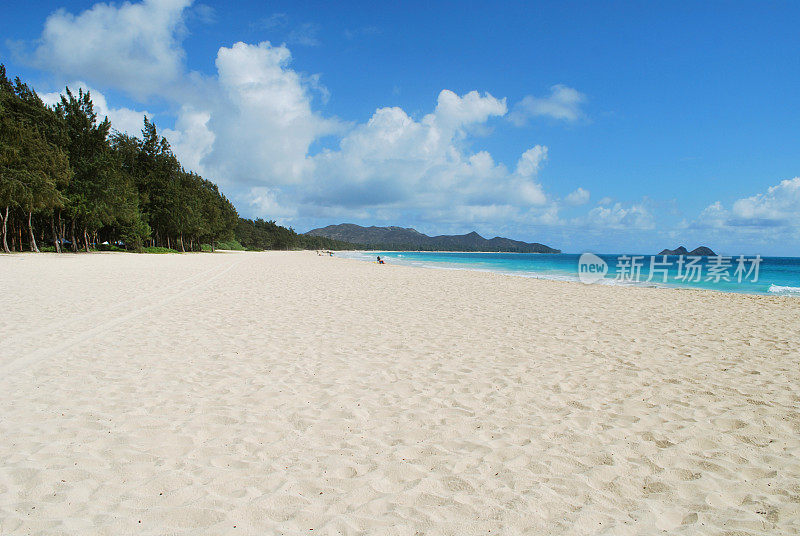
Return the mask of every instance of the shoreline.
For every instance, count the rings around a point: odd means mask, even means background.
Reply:
[[[486,273],[521,278],[575,284],[592,287],[596,286],[620,288],[645,289],[659,289],[718,293],[726,295],[759,296],[770,298],[783,298],[792,300],[800,298],[800,293],[792,294],[781,294],[765,292],[753,292],[707,288],[665,284],[650,284],[646,282],[624,282],[620,283],[611,278],[607,278],[598,283],[586,284],[579,281],[577,275],[573,276],[566,274],[555,276],[540,275],[535,272],[529,273],[457,266],[430,266],[391,262],[386,265],[435,270],[450,270]],[[369,259],[362,259],[333,255],[339,259],[370,263]],[[394,253],[410,253],[407,251],[386,251],[382,250],[377,252]],[[358,253],[371,253],[371,251],[359,250],[348,250]],[[442,252],[416,251],[412,253],[444,253]],[[448,253],[478,253],[480,252],[447,252]],[[497,252],[481,252],[480,253],[491,254]]]
[[[389,266],[435,270],[447,270],[482,273],[534,280],[573,284],[592,287],[596,286],[617,288],[673,290],[695,292],[707,292],[725,295],[756,296],[792,300],[800,299],[800,293],[789,293],[783,294],[764,292],[753,292],[664,284],[650,284],[646,282],[618,282],[614,279],[607,278],[598,283],[586,284],[578,280],[576,276],[566,274],[555,276],[541,275],[534,272],[529,273],[457,266],[428,266],[403,263],[388,263],[384,266]],[[156,255],[193,255],[198,256],[220,254],[307,253],[315,253],[323,250],[279,250],[247,251],[218,249],[214,252],[155,252],[117,251],[90,251],[87,255],[121,255],[132,254],[149,256]],[[356,250],[332,250],[334,254],[333,258],[370,264],[374,261],[335,255],[339,253],[445,253],[468,253],[493,254],[498,252],[422,251]],[[61,253],[24,251],[7,253],[0,252],[0,257],[50,256],[55,257],[84,256],[88,253],[67,251]],[[559,254],[534,254],[538,255],[561,255]]]

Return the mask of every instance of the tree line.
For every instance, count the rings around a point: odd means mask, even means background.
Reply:
[[[203,243],[211,244],[233,238],[238,219],[237,211],[213,183],[183,168],[164,137],[159,136],[155,125],[145,117],[141,138],[113,131],[107,118],[99,120],[88,92],[73,93],[68,87],[56,106],[46,106],[35,91],[17,77],[12,81],[7,77],[5,67],[0,64],[0,216],[2,228],[2,247],[5,252],[27,250],[38,251],[43,244],[59,252],[64,248],[89,251],[93,246],[104,244],[136,250],[149,246],[198,251]]]

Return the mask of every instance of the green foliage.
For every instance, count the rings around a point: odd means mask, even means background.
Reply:
[[[162,247],[156,247],[150,246],[142,249],[143,254],[144,253],[157,254],[178,253],[178,251],[174,249],[170,248]]]
[[[357,249],[356,245],[323,237],[297,234],[292,228],[287,228],[279,225],[274,221],[266,221],[262,219],[251,220],[239,218],[235,233],[237,240],[248,250],[256,251],[269,250],[291,250],[314,249],[348,250]]]
[[[129,251],[124,248],[113,244],[98,244],[93,249],[97,251],[114,252],[124,252]]]
[[[217,249],[228,250],[243,251],[247,249],[235,239],[230,240],[224,241],[217,243]]]
[[[46,134],[53,116],[29,88],[17,79],[13,87],[5,76],[5,69],[0,66],[0,130],[0,205],[18,209],[25,213],[36,212],[62,206],[65,200],[60,191],[70,180],[69,162],[64,152],[51,141]]]
[[[0,222],[3,226],[3,244],[10,239],[14,251],[33,246],[34,236],[45,236],[48,244],[90,250],[94,245],[105,241],[135,251],[154,250],[199,250],[203,242],[210,244],[233,239],[238,217],[237,211],[213,183],[183,169],[165,138],[160,136],[154,124],[145,116],[141,138],[113,132],[107,118],[99,120],[89,93],[79,90],[76,95],[68,87],[56,107],[47,107],[32,89],[18,79],[8,80],[4,66],[0,65]]]

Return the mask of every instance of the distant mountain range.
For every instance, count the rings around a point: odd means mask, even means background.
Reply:
[[[560,250],[538,243],[528,243],[501,237],[487,239],[475,232],[462,235],[451,235],[429,236],[421,233],[412,228],[391,227],[364,227],[353,224],[339,224],[311,230],[304,234],[315,236],[320,236],[361,245],[376,249],[393,250],[452,251],[514,252],[523,253],[560,253]]]
[[[700,246],[690,252],[683,246],[681,246],[674,250],[666,249],[662,250],[658,255],[672,255],[695,256],[716,256],[716,253],[709,248],[704,246]]]

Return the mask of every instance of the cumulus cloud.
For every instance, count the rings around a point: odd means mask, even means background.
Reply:
[[[518,126],[524,126],[532,117],[547,117],[568,122],[574,122],[584,117],[581,107],[586,102],[586,96],[574,88],[559,84],[552,86],[550,95],[543,97],[526,96],[517,104],[509,115],[509,119]]]
[[[541,166],[546,159],[548,148],[544,146],[538,145],[530,149],[529,149],[522,154],[517,164],[517,175],[524,177],[530,177],[534,176],[538,173]]]
[[[463,135],[462,129],[472,124],[483,124],[490,116],[500,116],[505,114],[507,110],[505,99],[497,99],[487,93],[483,97],[476,91],[472,91],[460,97],[450,90],[442,90],[439,95],[435,113],[426,117],[422,122],[435,123],[442,129]]]
[[[540,167],[547,156],[547,147],[535,146],[521,155],[515,171],[510,171],[485,151],[469,152],[461,145],[471,128],[506,113],[505,100],[474,91],[460,96],[447,89],[439,93],[435,110],[416,121],[399,107],[379,108],[366,123],[356,126],[342,138],[338,148],[324,151],[313,157],[315,185],[304,192],[301,203],[311,206],[343,206],[355,208],[371,207],[380,208],[387,214],[415,211],[447,218],[440,207],[448,207],[445,212],[465,214],[469,220],[518,214],[546,202],[546,196],[535,179]]]
[[[786,179],[775,185],[768,188],[766,192],[739,199],[734,202],[730,211],[719,200],[705,208],[693,226],[724,228],[724,227],[785,228],[797,230],[800,225],[800,176],[792,179]]]
[[[313,169],[308,154],[310,145],[319,138],[337,131],[340,126],[338,121],[324,118],[312,110],[309,83],[298,73],[288,67],[291,60],[290,51],[284,46],[273,46],[268,42],[252,45],[239,42],[230,47],[220,48],[216,59],[218,90],[208,109],[209,118],[206,124],[214,136],[204,136],[201,140],[211,143],[206,155],[202,160],[203,167],[228,181],[244,184],[274,185],[295,183],[308,176]]]
[[[620,203],[616,203],[612,206],[598,206],[589,211],[585,220],[587,226],[604,229],[647,230],[654,228],[655,224],[653,216],[644,203],[640,203],[626,206]]]
[[[115,108],[108,105],[106,97],[99,91],[91,88],[83,82],[77,81],[67,85],[76,96],[80,89],[90,93],[95,112],[100,123],[106,116],[112,124],[112,129],[134,136],[141,136],[144,116],[153,117],[146,111],[139,111],[124,107]],[[39,94],[45,104],[55,105],[61,102],[62,93],[56,92]]]
[[[697,221],[692,224],[693,227],[724,227],[730,216],[728,211],[719,200],[706,207],[701,213]]]
[[[733,206],[733,215],[742,223],[748,222],[756,224],[771,225],[793,225],[800,222],[800,176],[792,179],[783,180],[777,185],[769,187],[766,193],[761,193],[751,197],[737,200]]]
[[[581,187],[567,195],[565,199],[566,203],[575,206],[583,205],[589,202],[590,196],[590,192]]]
[[[126,3],[119,5],[99,3],[76,16],[60,8],[48,17],[41,36],[31,58],[31,62],[38,67],[63,76],[68,79],[83,78],[94,84],[101,84],[123,90],[140,99],[153,94],[162,94],[168,85],[178,82],[183,73],[184,51],[180,44],[184,31],[184,12],[192,0],[146,0],[141,3]]]

